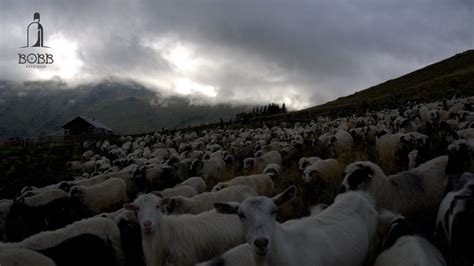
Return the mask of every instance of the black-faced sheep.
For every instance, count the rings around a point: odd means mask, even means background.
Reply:
[[[403,216],[398,216],[395,214],[389,212],[388,217],[392,217],[391,221],[382,233],[381,252],[375,259],[374,266],[401,266],[406,265],[445,266],[447,265],[440,251],[427,240],[421,236],[416,234],[410,227],[408,223]]]
[[[448,156],[440,156],[425,163],[414,169],[393,175],[387,177],[378,165],[368,161],[355,162],[347,166],[345,170],[345,177],[342,184],[341,192],[349,190],[361,190],[366,191],[374,197],[378,206],[401,214],[408,218],[423,224],[430,224],[436,215],[436,212],[445,192],[447,181],[445,171],[448,161]]]

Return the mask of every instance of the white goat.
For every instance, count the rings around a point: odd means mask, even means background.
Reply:
[[[216,203],[215,207],[218,212],[238,215],[247,230],[247,241],[257,255],[265,256],[269,265],[362,265],[369,248],[369,243],[376,231],[377,215],[373,202],[367,194],[358,192],[352,192],[338,196],[333,204],[317,215],[303,218],[282,225],[275,221],[278,206],[294,197],[297,188],[293,186],[271,199],[266,197],[252,197],[241,203]]]
[[[219,214],[212,210],[198,215],[163,215],[161,209],[168,199],[162,199],[154,195],[148,194],[144,194],[139,197],[132,203],[123,205],[127,209],[134,210],[141,228],[142,236],[142,243],[143,251],[147,265],[152,266],[163,265],[167,262],[176,265],[186,266],[210,259],[245,241],[244,232],[242,226],[237,217],[228,216]]]

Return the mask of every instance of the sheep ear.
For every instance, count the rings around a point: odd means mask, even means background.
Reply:
[[[133,203],[125,203],[127,204],[123,204],[123,208],[129,210],[136,210],[136,205]]]
[[[272,198],[272,199],[277,206],[278,206],[290,200],[295,196],[296,192],[296,186],[292,185],[294,186],[291,186],[281,193]]]
[[[227,214],[236,214],[238,210],[240,204],[238,203],[233,202],[223,203],[219,202],[215,202],[214,205],[214,207],[218,213]]]
[[[179,206],[181,205],[181,201],[177,198],[167,198],[165,202],[167,203],[163,203],[163,199],[162,202],[162,203],[168,205],[169,207],[174,209],[174,207]]]

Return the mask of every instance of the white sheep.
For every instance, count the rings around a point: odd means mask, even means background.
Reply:
[[[19,266],[24,265],[47,266],[54,266],[57,264],[53,260],[45,256],[38,252],[24,248],[0,248],[0,265],[17,265]]]
[[[383,234],[382,251],[375,260],[374,266],[403,266],[408,265],[431,266],[443,266],[447,265],[440,251],[424,238],[413,233],[409,228],[404,218],[395,216],[387,229]]]
[[[82,262],[86,265],[93,263],[107,263],[105,265],[121,265],[123,262],[123,256],[121,246],[120,232],[116,224],[112,221],[108,219],[99,217],[94,217],[76,222],[58,230],[42,232],[25,239],[21,242],[13,243],[0,244],[0,251],[4,248],[25,248],[36,251],[45,253],[59,265],[68,265],[70,261],[74,261],[75,263]],[[104,250],[104,246],[107,246],[107,250]]]
[[[70,162],[67,162],[67,169],[70,171],[76,172],[82,169],[82,163],[79,161],[74,161]]]
[[[243,228],[237,217],[219,214],[213,210],[196,215],[163,215],[160,209],[166,204],[167,199],[162,199],[154,195],[148,194],[144,194],[139,197],[132,203],[123,206],[128,209],[134,210],[141,228],[142,236],[142,246],[146,264],[150,266],[163,265],[166,263],[183,266],[194,265],[199,262],[210,259],[222,253],[231,248],[243,243],[245,239]]]
[[[401,214],[422,224],[429,223],[435,217],[436,212],[445,192],[446,186],[446,176],[445,171],[448,161],[448,156],[440,156],[425,163],[414,169],[395,174],[387,177],[378,165],[368,161],[355,162],[347,166],[345,170],[345,177],[342,183],[341,192],[348,190],[362,190],[367,192],[375,198],[378,207],[387,209]]]
[[[190,197],[196,196],[198,193],[195,188],[192,187],[187,185],[182,185],[184,186],[177,186],[172,188],[168,188],[160,191],[154,191],[150,193],[152,193],[163,198],[167,198],[179,196],[185,197],[189,198]]]
[[[277,223],[275,219],[280,205],[294,197],[297,188],[293,186],[273,198],[261,197],[252,197],[240,203],[216,203],[215,207],[218,212],[238,215],[247,231],[247,241],[256,255],[265,256],[268,265],[362,265],[369,249],[369,243],[376,231],[377,215],[373,201],[367,194],[359,192],[352,192],[338,196],[333,204],[317,215],[306,217],[283,224]]]
[[[309,166],[316,161],[321,160],[321,158],[319,157],[302,157],[298,162],[298,167],[301,172],[302,172]]]
[[[89,210],[97,214],[99,213],[116,210],[120,208],[121,205],[127,201],[127,190],[125,182],[121,179],[115,178],[111,178],[98,184],[87,187],[82,186],[78,186],[72,187],[70,193],[71,197],[75,197],[79,199]]]
[[[352,151],[353,143],[353,138],[351,134],[345,130],[338,130],[331,139],[329,147],[330,148],[330,152],[332,152],[333,156],[349,153]]]
[[[280,152],[281,151],[281,147],[280,144],[276,143],[277,142],[273,142],[267,145],[262,147],[257,144],[256,143],[256,148],[258,151],[254,153],[254,156],[257,157],[262,156],[262,155],[271,151],[276,151]]]
[[[329,159],[321,160],[321,159],[315,161],[304,170],[303,174],[304,182],[309,183],[316,181],[318,179],[324,179],[328,181],[333,183],[335,182],[339,183],[338,180],[341,176],[342,170],[341,166],[337,160],[333,159]]]
[[[259,157],[253,158],[247,158],[243,160],[244,169],[251,171],[255,173],[259,173],[263,171],[267,165],[271,163],[275,163],[279,165],[282,165],[282,159],[281,154],[277,151],[271,151],[266,153]]]
[[[71,182],[71,185],[80,186],[84,186],[86,187],[94,185],[101,183],[110,178],[110,176],[106,174],[101,174],[87,179],[83,179],[78,181],[75,181]]]
[[[26,205],[30,207],[36,207],[45,205],[50,202],[57,199],[62,198],[68,197],[68,193],[61,189],[49,189],[51,190],[46,190],[40,193],[32,195],[33,196],[23,196],[17,199],[18,200]]]
[[[184,214],[182,213],[198,214],[212,209],[215,202],[222,201],[231,201],[240,202],[246,199],[246,198],[258,195],[256,191],[252,188],[248,186],[242,185],[234,185],[215,192],[206,192],[195,196],[191,198],[179,197],[173,197],[167,200],[166,213],[171,214]]]
[[[275,181],[280,178],[281,174],[281,166],[275,163],[271,163],[267,165],[263,171],[263,174],[270,176],[273,181]]]
[[[382,136],[376,140],[376,150],[383,167],[392,167],[393,169],[395,163],[397,159],[397,155],[401,148],[400,145],[400,138],[404,133],[397,133],[395,134],[387,134]]]
[[[229,181],[219,183],[213,187],[211,191],[213,192],[221,190],[224,188],[236,185],[245,185],[253,188],[258,195],[271,196],[274,190],[274,185],[272,180],[269,175],[261,174],[245,176],[239,176],[234,178]]]
[[[207,186],[203,178],[201,177],[191,177],[189,178],[177,185],[178,186],[190,186],[194,188],[198,193],[199,194],[205,192],[207,188]]]
[[[81,155],[81,159],[84,161],[88,161],[94,156],[94,152],[92,150],[88,150]]]
[[[211,159],[207,159],[199,160],[197,159],[192,162],[190,168],[194,173],[199,175],[205,178],[205,179],[221,177],[226,169],[225,161],[221,158],[209,158]]]
[[[343,171],[342,167],[336,159],[326,159],[324,160],[318,160],[304,170],[303,177],[305,183],[304,190],[304,201],[309,204],[320,203],[331,203],[336,195],[340,185],[341,179],[341,175]]]

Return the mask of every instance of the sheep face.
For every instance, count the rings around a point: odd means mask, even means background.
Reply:
[[[248,170],[253,169],[254,163],[254,158],[246,158],[246,160],[245,158],[243,162],[244,168],[244,169]]]
[[[158,228],[160,219],[162,214],[160,208],[161,210],[162,205],[166,203],[167,199],[162,199],[159,197],[152,194],[143,194],[136,199],[133,203],[124,204],[125,209],[134,211],[143,234],[152,234]]]
[[[201,160],[197,159],[196,159],[191,163],[190,168],[191,173],[196,174],[194,175],[198,175],[203,166],[203,162]]]
[[[372,177],[376,174],[377,170],[375,165],[370,162],[357,162],[351,164],[347,166],[343,175],[345,176],[341,187],[340,194],[348,190],[367,190],[369,186],[372,182]]]
[[[311,183],[313,181],[318,180],[319,177],[320,179],[320,175],[319,171],[313,170],[308,170],[310,169],[303,171],[303,178],[305,183]]]
[[[70,189],[70,195],[71,197],[81,199],[83,197],[84,197],[85,192],[85,188],[76,186]]]
[[[262,196],[254,197],[248,199],[239,204],[234,202],[228,203],[215,203],[214,205],[217,212],[228,214],[237,214],[246,229],[247,233],[246,237],[249,244],[257,255],[264,256],[271,250],[272,238],[275,227],[275,221],[279,206],[285,202],[293,198],[296,192],[296,186],[291,186],[283,192],[272,198]]]

